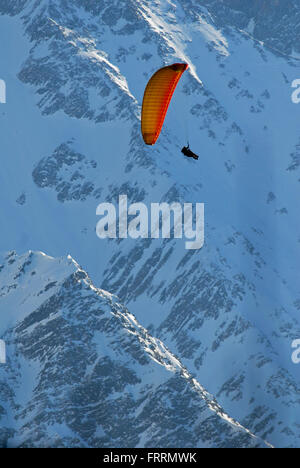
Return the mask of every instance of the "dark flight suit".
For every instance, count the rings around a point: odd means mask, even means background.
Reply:
[[[199,158],[199,156],[192,152],[189,148],[189,146],[187,147],[183,147],[181,151],[184,155],[188,157],[192,157],[193,159],[198,160]]]

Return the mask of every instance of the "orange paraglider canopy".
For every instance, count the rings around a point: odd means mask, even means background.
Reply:
[[[182,63],[175,63],[175,64],[162,68],[154,74],[148,83],[144,95],[142,109],[141,128],[144,141],[147,145],[154,145],[160,134],[165,118],[170,102],[176,87],[184,71],[188,69],[188,64]]]

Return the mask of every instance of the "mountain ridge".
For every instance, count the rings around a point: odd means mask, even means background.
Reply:
[[[290,52],[296,32],[290,27],[277,31],[275,22],[262,15],[259,26],[272,33],[269,41],[248,25],[253,16],[242,11],[240,19],[215,8],[220,2],[146,1],[120,2],[88,2],[83,10],[79,1],[68,6],[61,2],[17,2],[12,6],[0,0],[0,12],[18,16],[0,16],[0,28],[4,38],[0,50],[5,67],[0,73],[7,83],[8,100],[1,110],[2,173],[1,180],[1,211],[3,215],[1,250],[42,250],[57,258],[69,251],[90,274],[94,284],[117,295],[143,326],[164,343],[220,402],[228,414],[240,421],[255,434],[277,446],[297,446],[299,438],[299,380],[297,368],[291,361],[291,342],[300,335],[298,312],[299,218],[296,203],[299,194],[298,129],[299,108],[291,102],[291,83],[297,76],[298,60],[276,54],[268,46]],[[117,203],[119,195],[126,193],[130,202],[205,202],[206,234],[204,249],[196,253],[187,253],[180,241],[159,239],[102,241],[96,237],[96,206],[101,201]],[[176,92],[158,143],[154,148],[144,148],[140,134],[139,111],[145,84],[158,67],[180,60],[188,61],[190,68]],[[199,164],[183,159],[179,150],[189,136],[193,148],[200,153]],[[297,16],[287,7],[281,21],[297,21]],[[249,7],[241,3],[225,2],[243,10]]]
[[[22,257],[10,251],[1,262],[1,285],[5,276],[5,284],[1,288],[1,316],[9,314],[10,323],[5,331],[1,326],[1,333],[7,344],[7,365],[0,367],[1,387],[5,389],[6,405],[1,404],[1,445],[24,447],[68,446],[97,447],[108,446],[133,447],[142,445],[160,447],[178,445],[183,447],[194,446],[268,446],[228,417],[216,402],[165,347],[162,342],[152,337],[120,303],[110,294],[94,287],[88,276],[71,257],[56,260],[41,253],[30,252]],[[11,303],[18,307],[18,318],[11,324]],[[158,410],[161,414],[158,422],[155,415]],[[170,404],[175,406],[171,412],[168,408]],[[128,392],[134,386],[133,394]]]

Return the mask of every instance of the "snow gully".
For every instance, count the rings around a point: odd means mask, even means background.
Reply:
[[[143,203],[133,203],[129,205],[127,195],[120,195],[118,209],[111,203],[102,203],[97,207],[96,214],[102,217],[97,224],[96,231],[97,235],[100,239],[111,238],[119,238],[124,239],[130,237],[133,239],[146,238],[158,239],[159,238],[168,239],[172,237],[176,239],[186,238],[185,247],[188,250],[197,250],[202,248],[204,244],[204,203],[185,203],[182,206],[179,202],[170,203],[151,203],[151,210]],[[117,212],[118,214],[118,223],[117,220]]]

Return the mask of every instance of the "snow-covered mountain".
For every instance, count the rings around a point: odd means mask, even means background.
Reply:
[[[0,314],[1,318],[1,332],[6,341],[9,359],[6,366],[0,368],[1,403],[0,408],[0,440],[2,446],[33,447],[247,447],[268,447],[265,443],[228,417],[222,409],[161,342],[151,336],[121,304],[110,294],[94,287],[88,276],[71,257],[57,260],[40,253],[30,252],[22,257],[10,252],[1,262]]]
[[[117,295],[153,337],[160,339],[186,370],[217,399],[226,412],[256,435],[276,446],[299,446],[300,384],[298,368],[291,362],[291,342],[300,336],[299,309],[299,209],[299,130],[300,108],[291,102],[292,81],[300,77],[299,64],[298,3],[294,1],[265,2],[229,0],[145,0],[64,2],[60,0],[7,2],[0,0],[0,77],[7,85],[7,104],[0,105],[1,169],[0,177],[1,251],[40,250],[57,258],[70,254],[82,264],[95,285]],[[205,246],[199,251],[186,251],[182,240],[141,239],[101,240],[96,236],[96,208],[99,202],[117,201],[120,194],[126,194],[131,202],[205,202]],[[158,143],[154,148],[145,147],[140,135],[140,109],[145,85],[156,68],[177,61],[187,62],[190,66],[177,89]],[[198,163],[183,158],[180,151],[187,138],[200,157]],[[161,433],[155,442],[145,436],[144,441],[163,445],[166,441]],[[10,325],[14,329],[21,319],[17,309]],[[174,436],[171,445],[184,443]],[[121,444],[112,436],[111,443]]]

